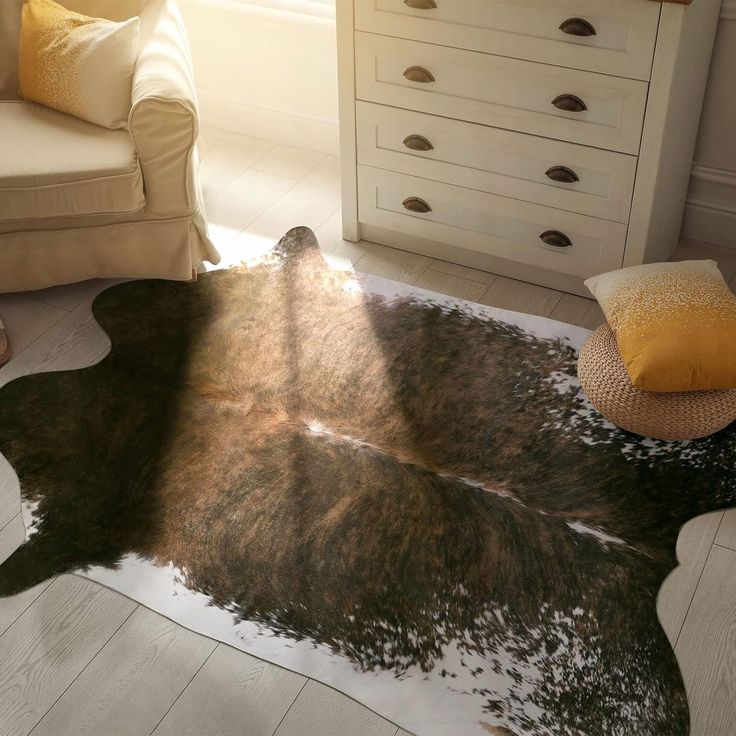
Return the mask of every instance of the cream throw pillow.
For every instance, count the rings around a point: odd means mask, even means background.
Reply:
[[[22,97],[107,128],[126,128],[131,105],[132,79],[138,48],[140,21],[137,17],[121,22],[89,17],[66,9],[52,0],[24,0],[22,13],[19,55],[19,84]]]

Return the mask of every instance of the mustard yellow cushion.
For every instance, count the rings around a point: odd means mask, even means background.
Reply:
[[[661,392],[673,392],[736,388],[736,299],[727,286],[715,262],[711,260],[650,264],[622,269],[588,279],[585,283],[600,304],[605,316],[615,335],[620,354],[633,385],[641,390]]]
[[[137,17],[119,23],[99,18],[92,18],[66,9],[52,0],[23,0],[19,50],[19,86],[22,97],[107,128],[126,128],[131,105],[132,78],[138,49],[139,21]]]

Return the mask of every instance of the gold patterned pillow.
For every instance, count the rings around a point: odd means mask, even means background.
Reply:
[[[137,17],[119,23],[99,18],[92,18],[66,9],[52,0],[24,0],[21,21],[19,56],[19,83],[21,96],[26,100],[39,103],[107,128],[126,128],[131,105],[132,77],[138,49],[139,21]]]
[[[598,301],[615,335],[619,351],[634,386],[646,391],[673,392],[736,388],[736,299],[727,286],[715,262],[711,260],[651,264],[627,268],[587,279],[585,283]]]

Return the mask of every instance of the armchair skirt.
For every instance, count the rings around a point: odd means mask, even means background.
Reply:
[[[134,74],[128,130],[108,130],[17,98],[12,79],[0,89],[0,148],[0,292],[34,289],[96,277],[149,277],[185,280],[191,278],[193,269],[204,260],[216,263],[220,258],[208,235],[203,200],[198,178],[198,113],[186,33],[174,0],[67,0],[65,5],[77,11],[117,20],[138,13],[141,19],[141,46]],[[0,30],[0,67],[6,56],[17,55],[18,26],[12,28],[5,16]],[[6,17],[15,7],[19,24],[21,0],[2,0]]]

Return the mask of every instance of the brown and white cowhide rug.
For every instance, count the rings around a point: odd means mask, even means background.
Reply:
[[[93,368],[21,377],[0,391],[0,449],[20,476],[28,540],[0,568],[0,596],[19,592],[53,575],[73,571],[111,587],[192,629],[334,686],[420,736],[685,734],[689,728],[686,695],[674,654],[656,618],[655,601],[661,582],[674,567],[677,532],[685,520],[736,503],[735,442],[731,428],[705,440],[683,443],[648,441],[618,430],[601,419],[586,401],[575,378],[576,352],[588,331],[539,318],[498,311],[383,280],[333,271],[323,261],[311,231],[301,228],[289,232],[269,257],[254,267],[212,272],[191,283],[140,281],[115,286],[98,297],[92,310],[112,341],[112,352]]]

